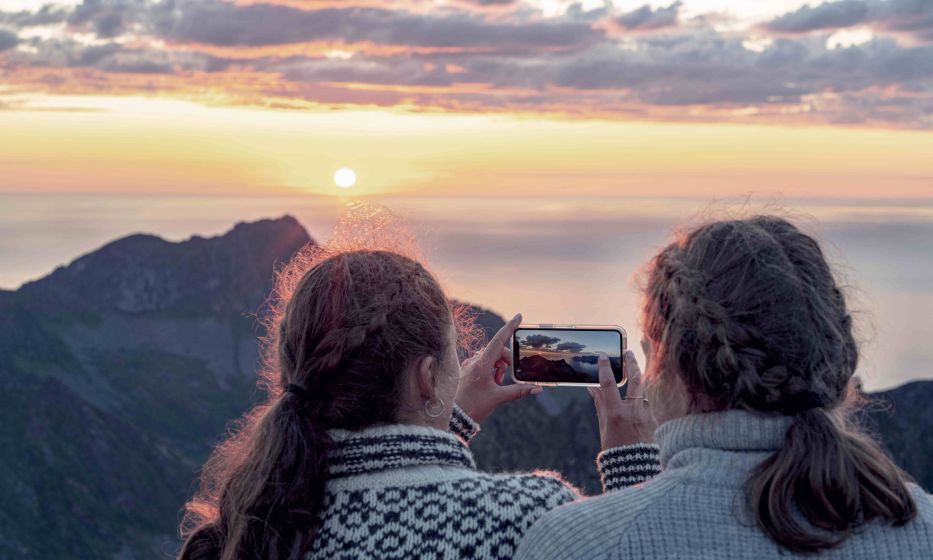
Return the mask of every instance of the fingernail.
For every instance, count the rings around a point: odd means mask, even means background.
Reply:
[[[537,386],[533,388],[530,393],[531,395],[535,395],[540,394],[543,390],[543,388],[539,386]]]
[[[600,352],[599,355],[599,361],[608,361],[609,359],[607,354],[603,352]]]
[[[515,321],[520,321],[522,317],[522,315],[521,313],[517,313],[513,318],[512,320]]]

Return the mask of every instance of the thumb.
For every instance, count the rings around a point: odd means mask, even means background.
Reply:
[[[543,390],[541,386],[519,383],[499,387],[496,391],[496,400],[501,403],[518,400],[528,396],[540,394]]]

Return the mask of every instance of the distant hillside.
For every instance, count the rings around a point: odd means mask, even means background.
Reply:
[[[887,391],[870,394],[867,409],[869,427],[874,428],[895,461],[910,474],[928,491],[933,491],[933,406],[933,381],[915,381]]]
[[[255,314],[271,289],[273,264],[285,260],[311,240],[298,221],[288,217],[238,225],[224,236],[173,243],[152,236],[136,235],[120,239],[0,298],[0,446],[5,450],[0,465],[0,558],[165,558],[175,550],[178,510],[192,490],[196,473],[228,421],[239,416],[254,399],[257,358]]]
[[[260,395],[255,385],[258,328],[255,318],[271,288],[273,267],[312,240],[296,219],[285,218],[238,225],[225,235],[171,243],[154,236],[136,235],[117,240],[14,292],[0,290],[0,449],[0,558],[111,558],[130,559],[169,558],[177,547],[176,529],[180,507],[194,489],[196,473],[229,421],[240,416]],[[593,462],[599,442],[590,398],[580,389],[558,388],[503,408],[487,421],[472,445],[481,468],[496,470],[556,469],[592,493],[599,489]],[[878,407],[871,414],[896,459],[931,489],[931,402],[933,383],[921,381],[879,395],[895,405],[891,414]],[[499,315],[477,308],[479,322],[489,336],[504,323]]]

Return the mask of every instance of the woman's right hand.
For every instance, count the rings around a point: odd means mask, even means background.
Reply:
[[[542,390],[540,386],[523,384],[503,384],[506,371],[512,364],[512,355],[510,340],[522,319],[521,314],[517,314],[495,334],[485,348],[473,356],[464,361],[461,367],[461,377],[455,402],[465,413],[478,423],[482,423],[499,405],[528,396],[539,394]]]
[[[624,355],[624,367],[627,377],[627,398],[622,398],[614,377],[607,354],[600,353],[598,365],[600,387],[589,387],[588,389],[593,399],[598,417],[602,450],[639,443],[654,443],[657,423],[644,395],[642,373],[633,353],[627,350]]]

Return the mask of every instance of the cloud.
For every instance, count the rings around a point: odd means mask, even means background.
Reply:
[[[518,3],[518,0],[459,0],[464,3],[481,6],[501,6],[514,5]]]
[[[864,25],[883,33],[888,32],[902,34],[922,42],[933,42],[933,3],[928,0],[843,0],[835,2],[826,2],[813,6],[807,5],[766,22],[762,27],[770,32],[797,34],[841,29],[860,25]]]
[[[589,364],[597,364],[599,356],[597,355],[585,355],[581,356],[577,356],[573,357],[573,361]]]
[[[134,2],[130,0],[85,0],[77,6],[67,20],[70,25],[77,26],[88,26],[93,29],[98,37],[106,39],[117,37],[124,32],[128,23],[138,17],[139,13],[147,4],[142,1]]]
[[[471,47],[484,49],[517,48],[571,47],[589,43],[604,37],[604,31],[594,28],[587,23],[574,20],[492,21],[471,12],[462,11],[428,14],[371,7],[335,8],[304,10],[281,5],[259,4],[241,6],[213,0],[180,0],[154,9],[152,17],[154,28],[158,35],[170,40],[228,46],[238,45],[257,46],[328,40],[351,42],[365,41],[386,45],[406,45],[416,47]]]
[[[26,10],[15,12],[0,12],[0,23],[11,25],[21,28],[24,28],[47,25],[63,22],[67,19],[70,13],[67,9],[53,5],[44,5],[39,10],[33,11]]]
[[[867,88],[896,86],[923,92],[933,75],[933,47],[904,48],[891,39],[878,39],[844,49],[829,49],[821,38],[779,39],[760,52],[747,49],[740,37],[732,38],[707,30],[670,37],[641,38],[638,51],[622,50],[611,44],[601,44],[585,50],[538,59],[485,56],[453,57],[444,54],[421,57],[406,55],[385,58],[361,57],[343,61],[316,60],[292,61],[283,72],[289,79],[308,82],[333,81],[439,86],[465,81],[491,84],[496,90],[545,90],[558,88],[567,91],[591,92],[619,101],[664,106],[713,105],[717,106],[799,104],[804,97],[830,91],[835,93],[858,92]],[[466,71],[455,74],[444,73],[444,63],[455,60]],[[528,97],[530,104],[540,98]]]
[[[92,68],[111,73],[162,74],[171,74],[177,72],[200,71],[210,72],[227,66],[236,61],[224,61],[207,54],[146,48],[129,47],[122,43],[112,42],[90,45],[83,44],[71,39],[53,39],[45,40],[31,39],[27,42],[33,49],[28,52],[14,52],[11,59],[13,63],[22,66],[74,68]]]
[[[764,26],[771,31],[790,33],[800,33],[818,30],[833,29],[848,27],[862,23],[867,19],[869,12],[869,3],[861,0],[845,0],[841,1],[825,3],[814,6],[806,5],[793,12],[787,13],[772,20]]]
[[[890,32],[918,39],[929,33],[932,2],[901,0],[846,0],[798,10],[763,24],[774,36],[766,43],[750,47],[747,39],[760,37],[760,28],[721,31],[703,17],[680,21],[681,2],[653,9],[647,6],[619,15],[607,4],[589,11],[574,3],[563,14],[547,17],[521,1],[507,10],[475,9],[477,2],[446,3],[443,8],[357,1],[352,5],[323,2],[278,4],[222,2],[218,0],[87,0],[71,9],[44,6],[33,11],[0,12],[0,24],[11,28],[4,36],[4,69],[33,69],[16,74],[40,88],[58,72],[58,91],[115,88],[129,92],[151,74],[171,75],[173,88],[204,92],[220,87],[259,104],[304,106],[308,103],[415,107],[473,112],[553,112],[573,115],[666,120],[710,120],[863,124],[919,128],[933,128],[933,44],[890,37]],[[838,25],[866,25],[878,30],[870,41],[842,48],[827,47],[827,35]],[[68,25],[36,34],[28,29],[54,21]],[[613,25],[631,33],[608,32]]]
[[[10,49],[14,47],[19,43],[19,39],[17,34],[0,28],[0,52]]]
[[[555,347],[557,351],[569,352],[573,353],[582,351],[587,345],[575,342],[562,342]]]
[[[674,27],[678,25],[679,10],[682,5],[682,1],[677,1],[669,6],[662,8],[652,9],[649,5],[645,5],[637,9],[615,18],[615,23],[627,31],[649,31]]]
[[[526,336],[522,343],[527,347],[536,348],[549,347],[561,341],[561,339],[544,335],[536,334]]]

